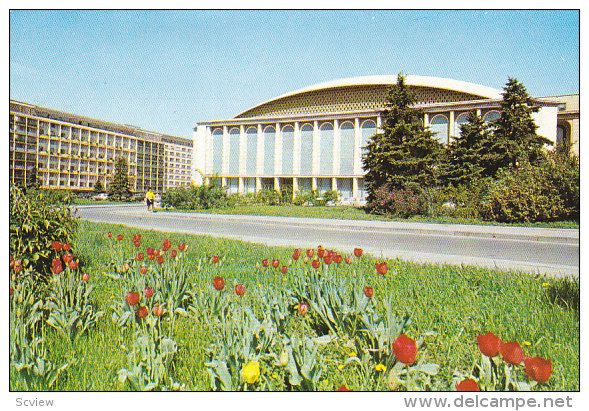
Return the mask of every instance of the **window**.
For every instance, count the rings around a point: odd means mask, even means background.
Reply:
[[[430,128],[434,134],[434,138],[443,144],[448,144],[448,126],[449,122],[447,117],[443,115],[435,115],[430,122]]]
[[[320,174],[327,175],[333,174],[333,158],[334,136],[334,129],[332,123],[323,123],[320,127],[320,156],[319,160],[320,166]]]
[[[222,172],[223,135],[222,129],[215,129],[212,135],[212,152],[213,150],[212,156],[213,174],[221,174]]]
[[[355,139],[355,135],[354,124],[348,121],[341,124],[340,129],[340,174],[349,175],[353,174],[354,146]]]
[[[362,137],[360,145],[363,149],[364,152],[366,150],[364,149],[367,145],[371,137],[375,135],[376,133],[376,123],[372,120],[365,120],[361,125]]]
[[[267,126],[263,131],[264,139],[264,175],[273,175],[274,173],[275,145],[275,137],[276,135],[275,128],[271,126]]]
[[[468,120],[469,113],[462,113],[455,118],[455,123],[454,132],[455,136],[461,136],[461,126],[469,121]]]
[[[246,164],[246,174],[251,175],[256,175],[257,155],[257,127],[249,127],[246,132],[246,145],[247,149]]]
[[[300,133],[301,134],[300,167],[300,175],[311,175],[312,171],[313,147],[313,128],[310,124],[306,124],[302,126]]]
[[[282,143],[282,174],[289,175],[293,173],[293,168],[294,136],[294,130],[292,126],[284,126],[281,131]]]
[[[352,179],[338,179],[337,182],[338,191],[341,198],[344,199],[352,198],[353,196],[353,190]]]
[[[240,132],[238,128],[232,128],[229,133],[229,175],[239,175],[239,168],[240,146]]]
[[[500,117],[500,113],[497,111],[488,111],[484,116],[484,121],[488,122],[492,122],[498,120]]]

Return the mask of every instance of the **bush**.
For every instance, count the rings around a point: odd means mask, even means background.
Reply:
[[[418,215],[423,213],[423,204],[418,193],[414,189],[408,188],[393,191],[385,186],[379,188],[374,191],[372,200],[366,206],[370,213],[406,218],[411,216]]]
[[[567,165],[558,161],[550,155],[546,160],[538,165],[523,164],[516,168],[500,172],[498,179],[491,184],[488,197],[482,205],[482,212],[485,219],[501,222],[545,222],[578,218],[579,179],[576,170],[567,170]]]
[[[77,226],[77,222],[69,206],[72,200],[69,194],[50,190],[27,190],[27,192],[15,187],[11,187],[10,192],[10,255],[17,259],[21,259],[24,267],[28,266],[43,279],[50,274],[52,255],[51,244],[54,240],[63,243],[71,243]]]
[[[171,189],[165,192],[162,197],[162,205],[165,207],[172,207],[180,209],[187,209],[192,210],[201,209],[224,208],[235,204],[236,200],[235,196],[229,196],[224,188],[214,185],[201,185],[186,188],[182,187]]]

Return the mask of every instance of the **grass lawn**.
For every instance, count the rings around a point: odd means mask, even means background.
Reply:
[[[480,358],[476,340],[477,335],[491,331],[507,341],[520,341],[526,355],[552,358],[554,371],[551,380],[539,389],[548,390],[579,390],[579,309],[552,302],[551,296],[570,285],[563,280],[548,279],[515,272],[500,272],[476,268],[418,264],[389,260],[390,271],[387,276],[377,275],[374,268],[375,259],[363,257],[348,265],[344,264],[335,271],[347,287],[373,286],[377,311],[384,313],[386,301],[391,301],[396,315],[412,318],[406,333],[415,339],[427,332],[437,333],[426,337],[425,344],[419,351],[419,357],[440,365],[440,372],[434,379],[433,389],[453,390],[453,372],[458,371],[468,373]],[[261,295],[274,292],[281,287],[289,288],[296,277],[310,270],[301,263],[289,264],[293,249],[267,246],[209,237],[145,231],[120,226],[81,222],[74,249],[94,286],[94,304],[105,313],[94,330],[72,342],[49,330],[47,337],[50,354],[55,363],[72,362],[72,366],[60,378],[55,390],[124,390],[129,388],[117,381],[117,371],[128,364],[127,355],[133,336],[130,330],[121,331],[111,320],[113,301],[123,299],[126,292],[120,281],[105,275],[110,258],[106,231],[125,235],[124,246],[130,256],[136,252],[129,240],[134,233],[143,233],[142,250],[149,246],[159,248],[165,238],[169,238],[174,245],[183,240],[189,247],[184,263],[189,267],[189,281],[193,289],[212,292],[211,279],[218,275],[225,277],[230,294],[235,283],[244,283],[248,293],[241,299],[234,294],[235,304],[247,304],[255,311],[260,309],[257,303]],[[174,336],[179,348],[172,369],[174,379],[185,385],[187,390],[210,390],[210,379],[206,369],[207,349],[214,341],[213,334],[204,322],[188,317],[178,317],[173,326]],[[363,382],[355,367],[338,368],[346,359],[346,345],[338,339],[323,353],[324,369],[319,389],[333,390],[343,384],[354,389],[363,389]],[[318,217],[350,215],[365,215],[350,208],[306,208],[300,210]],[[263,258],[280,259],[292,267],[285,276],[275,270],[258,267]],[[23,382],[11,372],[10,390],[26,389]],[[208,262],[213,255],[220,255],[222,264],[213,265]],[[379,389],[386,389],[385,374],[375,385]],[[268,207],[267,210],[282,210],[286,213],[289,208]],[[302,322],[302,318],[293,316],[292,322]],[[346,256],[353,250],[339,250]]]
[[[543,227],[548,228],[579,228],[579,224],[573,221],[551,222],[544,223],[514,224],[499,223],[479,220],[477,219],[465,219],[449,217],[426,217],[418,216],[406,219],[394,218],[366,213],[363,209],[351,206],[344,206],[326,207],[322,206],[314,207],[308,207],[289,205],[272,206],[268,205],[254,204],[256,205],[244,205],[227,208],[192,210],[176,210],[179,211],[189,211],[202,213],[221,214],[233,214],[289,217],[321,218],[328,219],[368,220],[373,221],[403,221],[448,224],[500,225],[511,226]]]

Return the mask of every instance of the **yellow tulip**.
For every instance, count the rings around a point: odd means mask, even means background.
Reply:
[[[258,361],[250,361],[242,368],[241,372],[241,376],[242,380],[249,384],[253,384],[256,383],[260,376],[260,366]]]

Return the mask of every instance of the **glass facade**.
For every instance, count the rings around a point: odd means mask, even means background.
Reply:
[[[353,174],[354,147],[355,137],[354,123],[347,121],[340,124],[340,165],[339,174],[349,175]]]
[[[461,126],[466,123],[468,122],[468,113],[462,113],[455,118],[454,131],[454,135],[457,136],[461,136]]]
[[[430,129],[434,134],[434,138],[436,138],[440,143],[444,144],[448,144],[448,128],[449,122],[447,117],[443,115],[438,114],[433,117],[430,122]]]
[[[301,147],[300,151],[301,155],[300,158],[300,175],[311,175],[312,171],[313,147],[313,126],[306,124],[301,127],[300,132]]]
[[[223,142],[223,131],[220,129],[215,129],[212,134],[212,158],[213,174],[218,174],[218,175],[222,174]]]
[[[275,146],[276,134],[274,126],[269,126],[264,129],[263,133],[264,137],[264,175],[272,175],[276,172],[274,170],[275,152]]]
[[[488,111],[484,116],[484,121],[489,122],[495,121],[499,119],[500,117],[500,113],[497,111]]]
[[[320,152],[319,165],[320,163],[319,173],[323,175],[333,175],[333,160],[334,138],[334,129],[332,123],[324,123],[319,127],[320,139]]]
[[[229,132],[229,175],[239,175],[240,145],[240,132],[238,128],[232,128]]]
[[[249,127],[246,131],[246,145],[247,149],[246,164],[246,174],[251,176],[256,175],[256,170],[257,162],[256,164],[257,154],[257,127]]]
[[[376,133],[376,122],[372,120],[366,120],[362,122],[361,127],[361,132],[362,130],[361,137],[362,135],[361,139],[360,148],[361,146],[364,152],[366,147],[369,141]]]
[[[294,128],[291,126],[284,126],[281,131],[282,143],[282,175],[293,175],[294,147]]]

